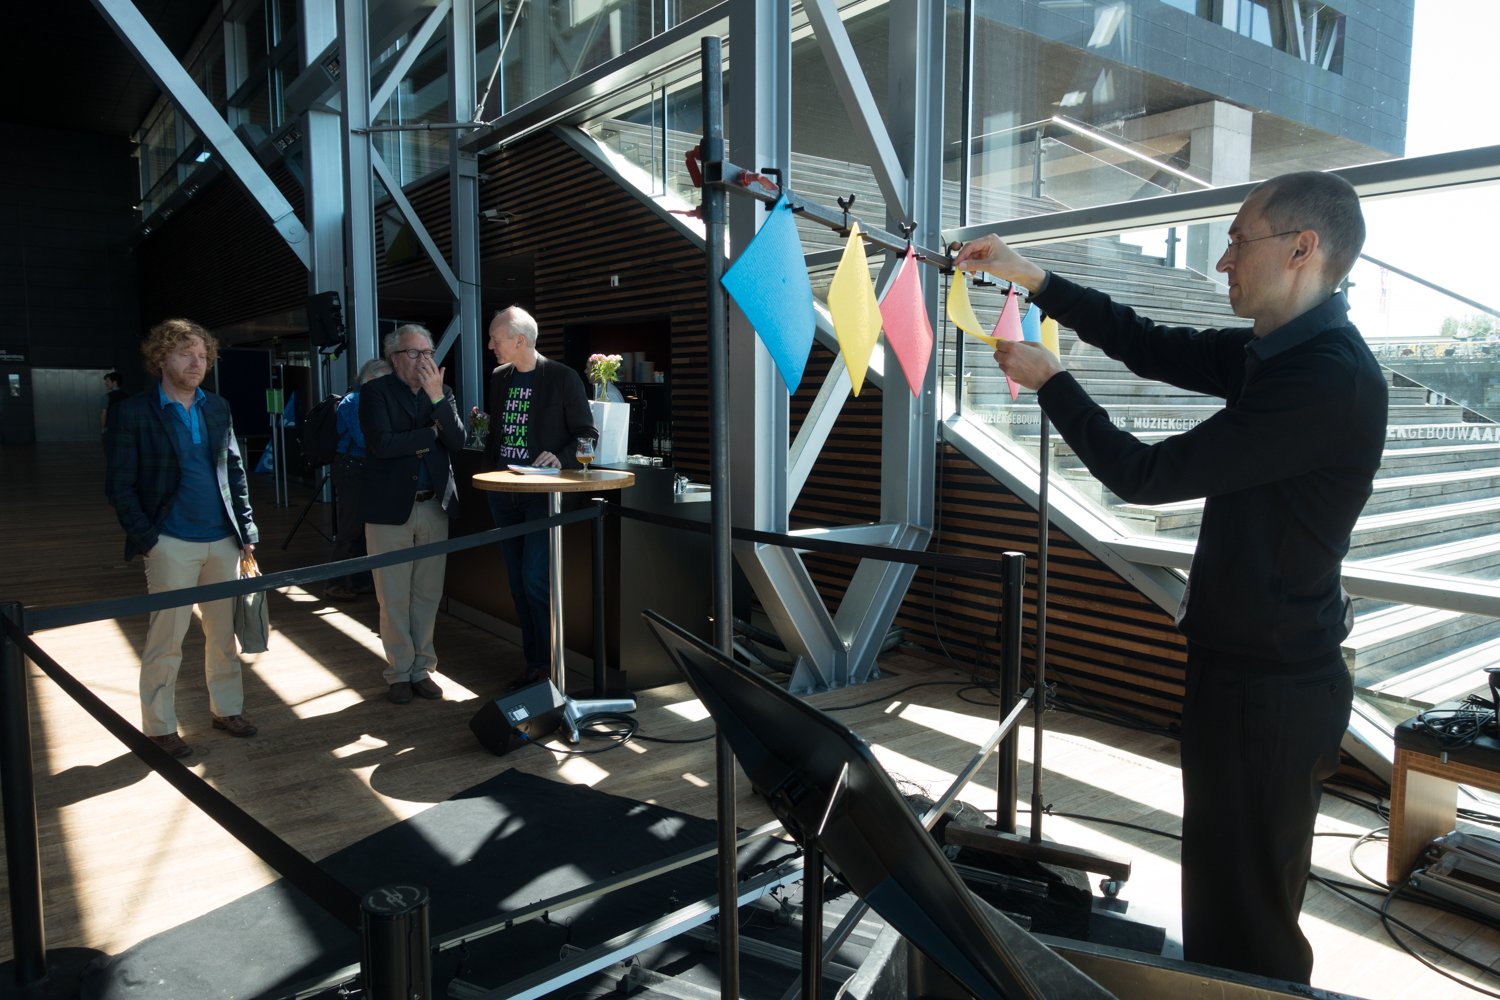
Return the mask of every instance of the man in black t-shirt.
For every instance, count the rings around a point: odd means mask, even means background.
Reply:
[[[497,313],[489,326],[489,346],[500,365],[491,374],[488,401],[492,430],[486,450],[487,465],[492,469],[513,465],[577,469],[576,438],[598,436],[582,379],[573,369],[543,356],[535,349],[538,331],[534,318],[516,305]],[[524,686],[550,676],[551,657],[548,552],[548,533],[540,531],[500,542],[523,641],[526,671],[512,687]],[[498,528],[548,517],[546,493],[489,492],[487,496]]]

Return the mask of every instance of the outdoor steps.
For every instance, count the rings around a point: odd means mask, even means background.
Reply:
[[[1426,511],[1464,510],[1471,504],[1493,504],[1492,510],[1500,510],[1500,468],[1473,471],[1469,470],[1418,476],[1398,476],[1375,480],[1373,491],[1356,526],[1352,543],[1354,547],[1381,543],[1364,538],[1363,532],[1373,531],[1380,518],[1410,515],[1413,526],[1422,522]],[[1156,533],[1166,537],[1193,537],[1201,521],[1204,502],[1200,499],[1160,505],[1110,504],[1112,511],[1130,516],[1136,520],[1156,518]],[[1474,537],[1472,532],[1461,537]]]
[[[1457,541],[1422,547],[1366,560],[1365,564],[1372,568],[1400,571],[1430,572],[1457,575],[1483,580],[1500,579],[1500,534],[1491,534]]]
[[[1500,637],[1500,619],[1446,610],[1397,605],[1358,616],[1351,632],[1341,645],[1344,659],[1358,687],[1367,688],[1402,672],[1458,650]]]
[[[1364,694],[1410,707],[1414,713],[1444,702],[1460,699],[1472,692],[1486,692],[1488,681],[1486,668],[1500,665],[1500,637],[1459,649],[1418,666],[1410,667],[1378,680],[1355,681],[1356,690]]]
[[[1450,446],[1406,447],[1390,447],[1407,442],[1388,442],[1377,477],[1383,477],[1465,469],[1477,469],[1500,466],[1500,443]]]

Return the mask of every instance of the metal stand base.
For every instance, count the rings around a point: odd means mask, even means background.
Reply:
[[[628,713],[636,710],[636,702],[634,698],[575,699],[570,697],[565,697],[565,707],[563,724],[567,732],[568,741],[573,744],[578,744],[580,740],[579,720],[589,715],[600,713]]]

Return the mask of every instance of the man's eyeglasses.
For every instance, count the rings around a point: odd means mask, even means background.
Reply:
[[[423,358],[430,359],[434,357],[436,352],[432,349],[423,350],[417,349],[408,349],[398,352],[413,360],[418,360]]]
[[[1303,233],[1305,230],[1292,230],[1266,236],[1247,239],[1243,238],[1231,237],[1227,240],[1227,245],[1226,252],[1233,251],[1246,244],[1262,240]]]

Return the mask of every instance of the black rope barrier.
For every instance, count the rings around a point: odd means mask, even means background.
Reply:
[[[320,581],[489,544],[530,533],[601,517],[598,506],[582,510],[414,547],[243,579],[155,593],[48,609],[27,609],[26,622],[28,633],[102,620],[113,619],[245,595],[268,590]]]
[[[732,537],[737,540],[755,542],[828,554],[840,555],[913,565],[934,569],[970,572],[1002,577],[1004,564],[1000,558],[988,558],[898,549],[882,546],[843,542],[811,536],[785,534],[734,527]],[[704,522],[612,505],[612,511],[622,517],[672,528],[708,533],[710,526]]]
[[[188,768],[127,721],[53,659],[7,617],[0,615],[5,634],[57,685],[125,746],[184,796],[306,896],[346,927],[359,932],[361,903],[358,896]]]

